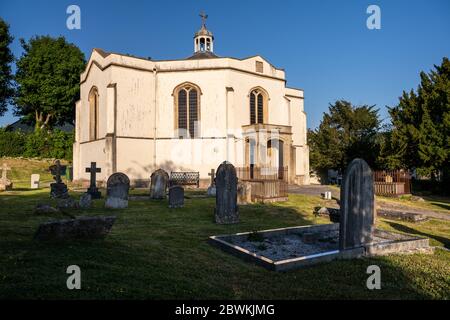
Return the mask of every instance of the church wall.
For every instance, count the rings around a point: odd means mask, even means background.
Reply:
[[[157,100],[157,137],[176,137],[174,111],[174,104],[175,102],[173,94],[175,88],[181,84],[187,82],[193,83],[199,87],[201,91],[200,100],[200,131],[202,137],[225,137],[225,124],[224,113],[225,115],[226,81],[227,71],[223,70],[212,71],[208,71],[161,72],[157,74],[158,91]]]
[[[170,173],[170,171],[199,171],[201,179],[208,179],[208,174],[212,168],[216,169],[226,158],[226,143],[225,139],[167,139],[165,140],[157,140],[157,166],[162,168]]]
[[[153,130],[154,116],[153,112],[154,98],[154,77],[152,72],[143,71],[132,69],[117,67],[112,67],[112,82],[117,84],[117,113],[116,117],[117,121],[117,136],[134,137],[153,137]]]
[[[106,164],[105,139],[99,140],[87,143],[83,143],[79,145],[79,152],[78,171],[77,175],[74,175],[74,180],[89,180],[90,174],[85,172],[85,168],[90,167],[90,162],[96,162],[98,168],[102,169],[102,173],[97,173],[97,180],[107,180]]]
[[[90,162],[97,162],[97,167],[105,168],[105,140],[103,139],[106,133],[107,102],[106,97],[107,86],[110,80],[110,69],[101,71],[97,66],[93,65],[87,78],[80,86],[80,100],[77,104],[76,109],[76,137],[74,159],[74,180],[89,179],[89,175],[85,173],[85,168],[90,166]],[[99,114],[98,127],[98,140],[89,142],[89,113],[89,93],[94,86],[98,91]],[[99,180],[104,179],[105,169],[103,172],[97,175]]]
[[[151,174],[154,170],[152,165],[153,157],[153,139],[135,139],[117,138],[117,171],[127,174],[133,180],[149,179]]]

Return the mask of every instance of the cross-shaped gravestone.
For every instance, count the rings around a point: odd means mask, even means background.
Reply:
[[[1,179],[2,181],[6,181],[8,180],[7,177],[7,171],[11,171],[11,168],[5,163],[4,162],[1,169],[2,171]]]
[[[212,186],[216,183],[214,182],[215,176],[215,169],[211,169],[210,173],[208,173],[208,176],[212,177],[211,178],[210,185]]]
[[[86,173],[90,173],[90,186],[87,190],[87,194],[88,193],[91,195],[92,199],[97,199],[101,198],[101,193],[96,186],[96,174],[101,172],[101,168],[97,168],[96,163],[97,162],[91,162],[91,166],[86,168]]]
[[[51,183],[50,185],[51,191],[50,193],[52,197],[57,198],[64,198],[68,197],[68,190],[66,185],[62,182],[61,175],[64,175],[66,171],[66,166],[62,166],[59,160],[56,160],[54,165],[50,166],[49,170],[54,177],[55,183]]]
[[[61,161],[57,160],[55,161],[55,165],[51,167],[52,174],[54,175],[55,182],[58,183],[62,183],[61,175],[65,174],[65,166],[61,166],[60,162]]]

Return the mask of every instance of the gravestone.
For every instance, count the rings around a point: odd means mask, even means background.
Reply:
[[[127,175],[120,173],[114,173],[108,178],[107,183],[107,197],[105,203],[106,208],[117,209],[128,208],[128,198],[130,185],[130,181]]]
[[[85,193],[81,195],[79,201],[79,208],[84,209],[90,208],[92,203],[92,197],[90,194],[86,193]]]
[[[30,188],[33,189],[38,189],[40,185],[40,174],[32,174],[31,177],[31,183]]]
[[[237,185],[238,181],[235,167],[230,163],[225,161],[218,167],[215,180],[216,186],[216,196],[215,219],[216,223],[221,224],[231,224],[239,222],[239,214],[237,202]]]
[[[86,172],[86,173],[90,173],[90,186],[87,190],[87,194],[88,193],[91,195],[92,199],[100,199],[101,197],[101,193],[98,189],[96,185],[96,174],[101,172],[101,168],[97,168],[96,163],[97,162],[91,162],[90,167],[85,168]]]
[[[207,195],[211,197],[215,197],[216,195],[215,175],[215,169],[211,169],[211,172],[207,174],[211,177],[210,185],[207,190]]]
[[[95,217],[81,217],[74,219],[52,221],[43,223],[39,226],[34,238],[37,240],[51,241],[81,239],[91,239],[102,238],[108,234],[114,224],[116,217],[114,216],[99,216]]]
[[[179,208],[184,206],[184,188],[181,186],[176,185],[169,188],[169,208]]]
[[[238,184],[237,190],[238,194],[238,204],[241,205],[252,203],[251,192],[251,187],[252,187],[250,182],[243,181],[239,181]]]
[[[66,198],[70,195],[68,195],[68,190],[67,185],[62,182],[61,175],[65,175],[66,170],[66,166],[61,165],[59,160],[56,160],[54,165],[50,166],[49,170],[53,176],[55,182],[50,184],[51,191],[50,194],[53,198]]]
[[[166,197],[166,192],[168,187],[169,181],[169,176],[167,172],[162,169],[159,169],[154,172],[153,172],[151,176],[150,197],[152,199],[165,199]]]
[[[5,163],[2,164],[1,171],[2,171],[0,181],[0,191],[5,191],[12,190],[13,185],[12,181],[7,178],[7,171],[11,171],[11,168]]]
[[[372,171],[366,162],[361,159],[354,159],[347,168],[341,188],[340,205],[340,223],[339,248],[342,250],[357,248],[372,242],[372,236],[374,228],[374,188]]]

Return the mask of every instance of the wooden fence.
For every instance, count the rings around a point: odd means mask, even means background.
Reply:
[[[251,195],[252,201],[261,201],[263,202],[269,200],[287,200],[288,194],[288,167],[275,168],[271,167],[242,167],[236,168],[237,176],[239,180],[251,183]]]
[[[374,187],[376,195],[389,196],[394,196],[406,194],[411,194],[411,177],[408,171],[402,170],[384,170],[382,171],[376,171],[373,173],[374,179]]]

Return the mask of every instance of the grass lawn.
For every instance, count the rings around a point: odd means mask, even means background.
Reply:
[[[240,207],[241,223],[230,226],[216,225],[213,221],[214,199],[186,198],[185,208],[168,210],[166,201],[152,201],[148,200],[130,201],[129,209],[110,211],[103,209],[104,200],[97,200],[93,208],[87,211],[71,211],[75,215],[117,215],[117,220],[110,234],[104,240],[49,243],[42,243],[31,240],[39,223],[49,220],[51,216],[35,216],[32,212],[37,202],[49,202],[49,189],[4,192],[0,194],[0,298],[63,299],[180,299],[350,299],[450,299],[450,252],[436,249],[434,254],[394,255],[376,258],[336,261],[286,273],[276,273],[245,262],[206,243],[208,236],[213,235],[328,222],[326,218],[316,218],[312,213],[313,207],[324,203],[318,196],[291,195],[288,202],[270,205],[252,205]],[[381,220],[377,223],[383,228],[422,235],[430,237],[432,245],[450,247],[450,222],[435,220],[417,224]],[[66,285],[66,267],[75,264],[80,266],[82,274],[82,290],[67,290]],[[380,266],[382,290],[371,290],[366,289],[367,267],[374,264]],[[142,194],[143,190],[133,190],[134,194]],[[72,192],[75,197],[80,195]]]

